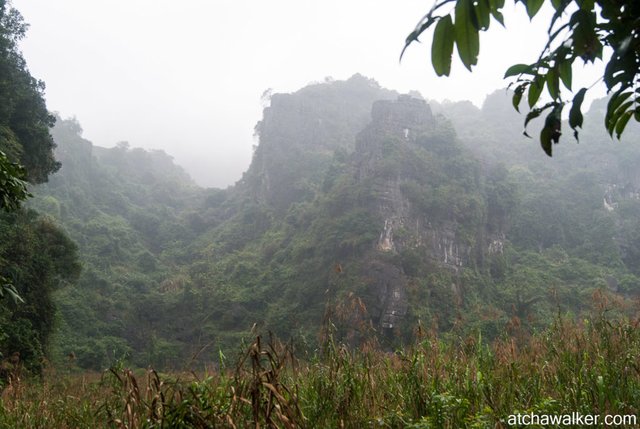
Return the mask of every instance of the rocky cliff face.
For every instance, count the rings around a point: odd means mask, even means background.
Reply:
[[[69,142],[58,147],[63,167],[42,189],[37,208],[61,219],[89,257],[80,288],[64,294],[66,307],[94,315],[143,360],[158,350],[154,335],[177,365],[207,342],[226,351],[236,350],[240,339],[253,335],[253,326],[315,349],[321,328],[335,326],[336,340],[356,344],[375,335],[386,346],[398,346],[403,339],[411,341],[419,319],[424,326],[449,331],[454,328],[496,336],[516,317],[531,327],[542,327],[559,309],[578,314],[590,306],[592,293],[607,288],[623,297],[640,297],[640,153],[638,144],[615,144],[589,136],[588,123],[601,128],[601,119],[586,119],[580,145],[561,144],[550,161],[534,141],[532,151],[524,151],[510,136],[521,136],[521,117],[505,120],[499,103],[487,102],[482,112],[467,103],[457,110],[459,125],[469,125],[457,138],[447,120],[419,98],[400,96],[359,75],[347,81],[313,85],[292,94],[274,95],[257,130],[260,140],[250,169],[238,185],[226,190],[199,190],[165,154],[125,148],[99,149],[80,138],[77,123],[60,122],[53,133]],[[64,320],[71,321],[64,336],[88,350],[95,346],[94,332],[84,332],[75,310]],[[536,164],[521,164],[531,153],[545,158]],[[561,150],[575,146],[575,155],[565,157]],[[506,167],[493,166],[494,161],[505,162]]]
[[[499,176],[490,178],[482,165],[458,141],[448,120],[434,113],[424,99],[387,92],[368,79],[356,77],[344,82],[331,82],[312,86],[292,94],[274,95],[256,129],[260,140],[251,167],[234,191],[234,212],[209,235],[224,259],[211,267],[209,277],[233,292],[233,296],[244,296],[246,311],[256,311],[259,302],[269,303],[264,323],[276,331],[292,332],[291,316],[301,327],[318,326],[330,305],[345,310],[352,307],[343,304],[356,297],[365,305],[344,326],[359,318],[389,338],[409,337],[418,318],[427,321],[438,318],[441,327],[450,327],[477,295],[476,284],[464,279],[488,272],[492,259],[503,252],[511,203]],[[217,288],[220,300],[229,299]]]
[[[308,86],[293,94],[275,94],[271,97],[269,106],[264,109],[263,118],[256,126],[255,131],[260,141],[255,151],[251,166],[239,184],[250,193],[257,202],[267,205],[282,213],[294,202],[312,199],[336,150],[352,151],[356,134],[368,123],[371,105],[376,100],[395,97],[397,93],[381,88],[375,81],[357,74],[345,81],[329,82]]]
[[[479,177],[479,164],[471,158],[459,147],[444,120],[435,118],[425,101],[407,96],[401,96],[396,100],[377,101],[372,108],[371,121],[356,138],[356,150],[353,156],[356,180],[361,186],[368,185],[372,190],[368,207],[378,220],[378,236],[363,274],[375,299],[370,304],[374,321],[384,330],[396,329],[407,314],[409,297],[407,287],[413,277],[405,272],[403,257],[409,253],[418,258],[417,265],[431,267],[431,271],[446,270],[456,276],[460,268],[478,265],[487,254],[502,253],[505,232],[499,227],[490,232],[487,226],[488,211]],[[451,286],[457,301],[464,299],[461,286],[454,281]]]

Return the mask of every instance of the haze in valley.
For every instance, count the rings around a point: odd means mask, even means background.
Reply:
[[[64,117],[76,117],[84,129],[84,136],[99,146],[111,147],[125,140],[133,147],[164,149],[202,186],[225,187],[237,181],[250,162],[255,141],[253,129],[267,100],[260,98],[266,92],[292,92],[311,82],[347,78],[357,72],[375,79],[383,86],[405,92],[416,90],[429,100],[470,100],[479,107],[487,94],[504,87],[503,73],[511,64],[533,61],[544,44],[548,9],[529,23],[523,6],[506,5],[507,31],[497,25],[481,37],[480,63],[473,73],[467,72],[455,56],[451,78],[437,78],[429,61],[429,37],[422,37],[424,45],[410,46],[401,64],[398,59],[405,38],[429,7],[429,2],[412,0],[401,4],[376,0],[305,2],[286,0],[274,2],[248,1],[243,2],[186,0],[179,2],[142,0],[99,2],[76,0],[13,0],[13,4],[31,26],[21,45],[32,75],[46,82],[47,107]],[[596,82],[600,67],[574,73],[576,86]],[[591,97],[604,95],[602,89],[589,92]]]

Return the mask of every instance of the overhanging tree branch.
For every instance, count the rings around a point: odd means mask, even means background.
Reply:
[[[540,134],[540,143],[546,154],[551,156],[553,144],[559,143],[561,132],[560,113],[565,105],[571,104],[569,123],[576,139],[583,122],[581,107],[585,94],[591,88],[581,88],[569,99],[563,98],[560,81],[568,91],[572,91],[572,66],[579,58],[588,64],[602,59],[604,46],[610,47],[614,52],[606,65],[602,79],[611,95],[605,119],[605,127],[609,134],[619,139],[631,118],[640,121],[640,2],[636,0],[514,0],[514,3],[523,3],[531,20],[537,15],[544,3],[548,1],[555,11],[547,31],[548,39],[537,60],[529,64],[518,64],[511,67],[505,72],[505,79],[511,78],[510,87],[514,85],[513,106],[517,111],[525,91],[530,110],[524,125],[545,110],[551,108]],[[436,22],[431,49],[432,64],[438,76],[449,76],[454,45],[464,66],[471,71],[477,63],[479,51],[479,32],[488,30],[492,18],[504,26],[502,11],[506,0],[442,0],[436,2],[407,38],[401,54]],[[545,86],[552,101],[541,107],[536,107]],[[445,15],[434,14],[448,3],[456,3],[450,13]],[[567,36],[553,48],[557,38],[565,32]]]

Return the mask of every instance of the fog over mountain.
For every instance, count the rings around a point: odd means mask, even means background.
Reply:
[[[46,96],[49,108],[64,117],[75,116],[81,122],[87,138],[102,146],[109,147],[126,140],[133,146],[166,150],[200,185],[223,187],[234,183],[248,167],[255,142],[252,131],[262,112],[261,94],[270,88],[275,92],[290,92],[326,77],[345,79],[356,73],[374,77],[384,86],[404,92],[417,89],[426,98],[437,100],[471,100],[479,108],[487,94],[505,86],[502,76],[511,64],[533,60],[545,43],[547,10],[530,23],[522,5],[506,5],[508,31],[497,26],[483,37],[479,64],[471,75],[455,57],[451,79],[437,78],[432,70],[425,47],[416,46],[409,48],[400,64],[398,59],[405,38],[425,11],[425,2],[416,0],[399,4],[378,0],[303,2],[289,0],[276,2],[186,1],[181,2],[116,0],[106,3],[77,0],[13,0],[31,27],[21,46],[33,75],[47,83]],[[574,85],[591,85],[597,79],[597,66],[595,71],[576,71]],[[602,96],[602,91],[592,91],[589,96]]]
[[[150,359],[157,367],[174,367],[210,341],[227,351],[255,325],[313,347],[327,311],[334,312],[335,335],[354,346],[375,336],[386,349],[409,342],[417,321],[429,321],[445,331],[460,323],[467,329],[481,329],[488,338],[500,334],[513,316],[529,329],[539,329],[557,309],[580,314],[588,309],[592,292],[604,286],[626,301],[640,294],[640,243],[638,218],[640,179],[637,170],[640,146],[623,142],[615,145],[600,127],[602,99],[589,111],[579,145],[568,139],[557,146],[557,156],[549,160],[534,140],[521,138],[521,121],[504,90],[495,91],[479,109],[468,101],[440,103],[381,87],[377,81],[357,73],[346,80],[311,84],[292,93],[271,93],[255,130],[258,142],[250,166],[235,185],[223,190],[198,187],[166,153],[121,145],[107,150],[84,139],[78,121],[59,119],[53,132],[62,169],[38,190],[32,206],[62,224],[79,247],[84,267],[77,286],[68,287],[57,296],[63,322],[54,342],[57,351],[75,350],[80,366],[98,369],[120,352],[142,365]],[[343,313],[354,298],[363,309],[352,315]],[[638,142],[638,126],[630,127],[625,140]]]
[[[640,407],[640,92],[633,86],[638,77],[640,3],[627,0],[518,0],[503,8],[503,0],[442,0],[441,16],[423,18],[435,25],[434,57],[424,45],[411,44],[402,63],[397,61],[406,35],[425,12],[422,0],[400,4],[377,0],[305,2],[122,0],[0,0],[0,428],[370,428],[480,428],[584,426],[595,421],[611,427],[637,427]],[[533,61],[544,42],[552,10],[565,8],[567,38],[534,66],[519,63],[509,69],[517,85],[504,89],[504,70],[511,64]],[[601,67],[584,73],[580,61],[612,54],[599,45],[611,45],[616,53],[601,80],[618,92],[605,96],[596,79]],[[454,56],[451,78],[436,79],[431,65],[446,75],[453,44],[467,68],[476,62],[477,32],[483,32],[480,65],[470,75]]]

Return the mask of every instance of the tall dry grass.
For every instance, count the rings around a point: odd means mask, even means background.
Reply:
[[[321,353],[306,362],[297,361],[291,347],[271,338],[256,337],[234,367],[204,374],[160,375],[152,369],[138,374],[122,366],[112,368],[101,376],[45,377],[43,381],[26,381],[3,396],[0,405],[0,426],[26,428],[81,428],[88,427],[139,428],[367,428],[504,428],[508,415],[516,413],[638,414],[640,399],[640,333],[638,320],[609,320],[602,311],[597,317],[579,321],[558,317],[547,330],[531,334],[513,329],[510,335],[488,343],[479,335],[444,340],[434,333],[421,330],[415,344],[403,351],[389,354],[369,345],[356,350],[338,343],[329,334]]]

